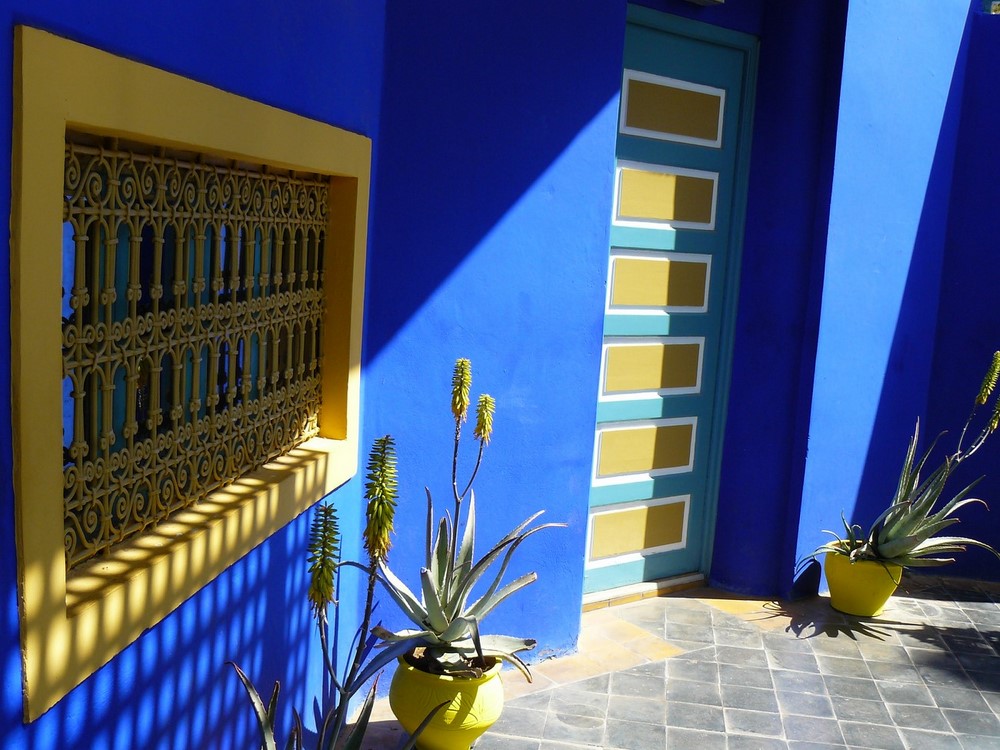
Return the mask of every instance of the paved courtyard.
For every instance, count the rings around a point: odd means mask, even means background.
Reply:
[[[737,598],[705,588],[584,613],[579,654],[538,664],[531,686],[515,673],[504,676],[508,700],[500,721],[477,743],[476,750],[662,750],[666,749],[787,750],[858,748],[893,750],[969,750],[1000,747],[1000,585],[910,575],[879,619],[852,618],[833,611],[825,596],[792,603]],[[404,734],[383,706],[366,747],[388,750],[398,746]]]

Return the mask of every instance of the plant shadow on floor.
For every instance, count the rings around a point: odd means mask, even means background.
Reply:
[[[905,647],[908,658],[925,682],[1000,693],[1000,588],[997,584],[916,576],[906,580],[890,601],[882,615],[873,618],[857,617],[838,612],[831,607],[827,598],[818,596],[792,602],[773,601],[763,606],[765,619],[785,620],[783,632],[794,639],[849,639],[856,642],[865,659],[880,660],[877,650],[893,646]],[[818,651],[826,650],[817,642],[814,647]]]

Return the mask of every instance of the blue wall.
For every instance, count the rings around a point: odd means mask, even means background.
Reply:
[[[402,497],[397,514],[397,541],[389,562],[411,586],[417,586],[424,532],[425,484],[439,501],[439,514],[449,508],[451,454],[450,373],[456,357],[473,360],[473,393],[488,392],[497,399],[495,435],[476,485],[481,551],[537,509],[548,509],[545,519],[569,524],[526,541],[508,575],[536,570],[540,581],[506,603],[484,623],[484,631],[537,637],[541,645],[532,659],[574,650],[581,608],[584,549],[607,262],[616,119],[626,4],[603,2],[584,11],[572,0],[470,4],[390,4],[387,17],[385,87],[368,277],[364,417],[366,441],[390,431],[397,439]]]
[[[992,352],[1000,349],[1000,310],[996,302],[995,254],[1000,246],[1000,160],[995,145],[1000,126],[1000,99],[997,95],[996,58],[1000,43],[1000,17],[977,12],[972,16],[966,77],[954,173],[954,182],[945,251],[928,416],[928,435],[949,428],[953,440],[944,442],[950,447],[967,414]],[[990,502],[990,512],[977,506],[962,510],[963,522],[952,530],[1000,546],[1000,444],[989,442],[983,450],[962,467],[951,488],[956,490],[983,474],[987,476],[973,494]],[[950,574],[1000,579],[1000,561],[982,550],[971,549],[946,570]]]
[[[869,523],[884,508],[895,486],[899,467],[916,417],[927,413],[943,254],[967,52],[969,0],[949,0],[909,5],[904,15],[895,3],[867,0],[849,3],[833,182],[805,478],[798,524],[797,555],[805,555],[826,539],[820,529],[840,529],[839,510],[861,524]]]
[[[711,582],[725,589],[770,595],[787,583],[783,578],[791,567],[796,529],[788,528],[798,515],[798,502],[805,457],[805,443],[822,278],[846,11],[846,2],[806,3],[792,1],[767,3],[760,28],[761,47],[745,243]]]
[[[573,650],[578,630],[604,296],[625,4],[521,0],[470,5],[321,0],[294,5],[176,2],[154,14],[121,0],[81,8],[67,0],[17,0],[5,4],[0,79],[12,80],[12,25],[25,22],[373,137],[375,148],[362,397],[363,446],[388,431],[398,438],[401,493],[391,565],[415,584],[423,538],[425,483],[446,508],[450,465],[449,377],[456,357],[473,359],[475,393],[489,391],[499,402],[494,436],[478,486],[481,546],[540,508],[569,526],[526,541],[510,577],[536,569],[540,580],[489,618],[485,631],[531,635],[541,641],[537,658]],[[649,7],[759,35],[761,48],[746,235],[712,581],[729,589],[768,594],[789,589],[794,561],[822,540],[819,529],[836,526],[841,508],[864,518],[883,502],[916,414],[941,427],[961,419],[999,330],[981,254],[998,234],[996,168],[982,156],[1000,121],[989,72],[1000,37],[1000,22],[979,14],[968,21],[968,0],[910,4],[905,14],[885,1],[734,0],[706,9],[678,0],[643,0]],[[15,550],[0,544],[0,652],[4,663],[0,748],[250,747],[252,721],[226,659],[242,662],[263,688],[279,677],[285,686],[285,707],[306,705],[316,685],[316,649],[304,600],[306,515],[245,557],[31,726],[22,727]],[[0,539],[15,538],[9,401],[0,401]],[[337,492],[348,556],[359,556],[361,478]],[[10,89],[0,99],[0,173],[10,173]],[[9,262],[0,260],[0,321],[9,320]],[[352,583],[342,594],[349,620],[361,596]],[[10,215],[8,180],[0,182],[0,223]],[[0,325],[0,353],[11,350],[7,323]],[[10,392],[9,368],[0,366],[0,392]],[[405,624],[385,605],[386,626]]]
[[[304,600],[306,576],[304,549],[309,517],[303,516],[250,554],[196,595],[29,727],[22,726],[21,679],[16,577],[10,398],[0,398],[0,568],[0,662],[3,666],[0,711],[0,746],[5,750],[62,748],[78,750],[194,747],[221,748],[254,746],[252,718],[236,678],[224,661],[237,660],[268,690],[274,679],[282,679],[286,720],[292,705],[305,706],[317,663],[312,624]],[[186,0],[159,4],[154,17],[144,4],[118,0],[84,4],[60,0],[12,0],[0,5],[0,80],[6,82],[0,97],[0,173],[9,176],[0,181],[0,237],[9,234],[13,27],[17,22],[32,25],[314,118],[374,137],[378,129],[384,19],[384,4],[371,0],[318,0],[285,6],[259,2],[251,13],[245,3]],[[0,247],[0,393],[10,394],[9,259],[6,241]],[[344,527],[358,528],[358,509],[341,502]]]

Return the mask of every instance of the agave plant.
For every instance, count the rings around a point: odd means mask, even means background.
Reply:
[[[379,578],[391,597],[416,627],[393,633],[379,627],[373,630],[383,641],[383,648],[394,655],[406,653],[411,663],[424,671],[459,676],[480,676],[495,658],[512,663],[531,681],[530,670],[517,653],[532,649],[537,643],[531,638],[480,633],[480,621],[502,602],[537,579],[537,573],[529,572],[503,585],[503,579],[515,551],[528,537],[545,528],[566,526],[560,523],[533,524],[544,511],[532,515],[493,545],[477,560],[475,556],[476,517],[473,484],[492,434],[495,402],[488,394],[480,396],[477,403],[474,436],[478,444],[478,454],[469,479],[461,492],[458,481],[458,458],[462,427],[470,408],[471,365],[466,358],[455,363],[452,384],[452,413],[455,423],[452,469],[453,513],[444,515],[436,522],[431,492],[425,489],[427,500],[425,563],[420,572],[420,596],[416,595],[389,567],[385,560],[379,560]],[[482,594],[473,599],[473,591],[480,581],[489,582]],[[360,677],[365,680],[372,673],[369,668]],[[462,525],[462,510],[466,504],[468,508]]]
[[[1000,372],[1000,352],[996,352],[959,437],[956,449],[924,479],[920,478],[941,436],[934,440],[926,452],[915,462],[919,440],[919,419],[911,437],[895,493],[890,504],[866,532],[860,525],[848,523],[842,514],[845,536],[826,531],[836,538],[820,547],[812,556],[830,552],[847,556],[852,560],[873,560],[908,567],[938,566],[954,562],[953,554],[972,546],[983,548],[1000,557],[996,549],[985,543],[965,536],[939,536],[940,532],[959,522],[956,512],[969,504],[987,505],[982,499],[969,497],[971,491],[982,478],[977,479],[944,503],[940,502],[949,478],[956,467],[980,449],[1000,423],[1000,399],[995,400],[990,416],[967,449],[962,445],[980,406],[986,405],[993,395]]]

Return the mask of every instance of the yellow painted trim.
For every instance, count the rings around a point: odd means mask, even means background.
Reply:
[[[16,28],[11,237],[14,472],[25,718],[35,719],[98,668],[253,547],[357,472],[361,328],[371,151],[369,139],[30,28]],[[321,437],[212,496],[207,501],[171,520],[178,537],[167,542],[164,532],[146,536],[67,582],[63,550],[61,317],[62,179],[65,130],[69,128],[331,176],[333,203],[326,259],[329,276]]]
[[[597,478],[650,472],[687,466],[692,461],[694,425],[690,423],[649,425],[600,431]]]
[[[641,552],[648,549],[681,543],[684,539],[685,501],[635,507],[593,515],[592,523],[591,543],[589,559],[594,560]]]
[[[695,343],[612,344],[608,346],[605,371],[604,392],[608,394],[644,391],[657,391],[676,388],[696,388],[698,384],[699,367],[701,358],[701,344]]]
[[[653,308],[704,308],[707,300],[708,286],[708,263],[701,261],[683,261],[672,258],[649,258],[615,257],[613,261],[610,303],[612,307],[623,306]]]
[[[656,82],[633,79],[628,79],[627,108],[624,120],[627,127],[649,132],[713,142],[720,140],[722,95],[684,88],[664,82]]]

